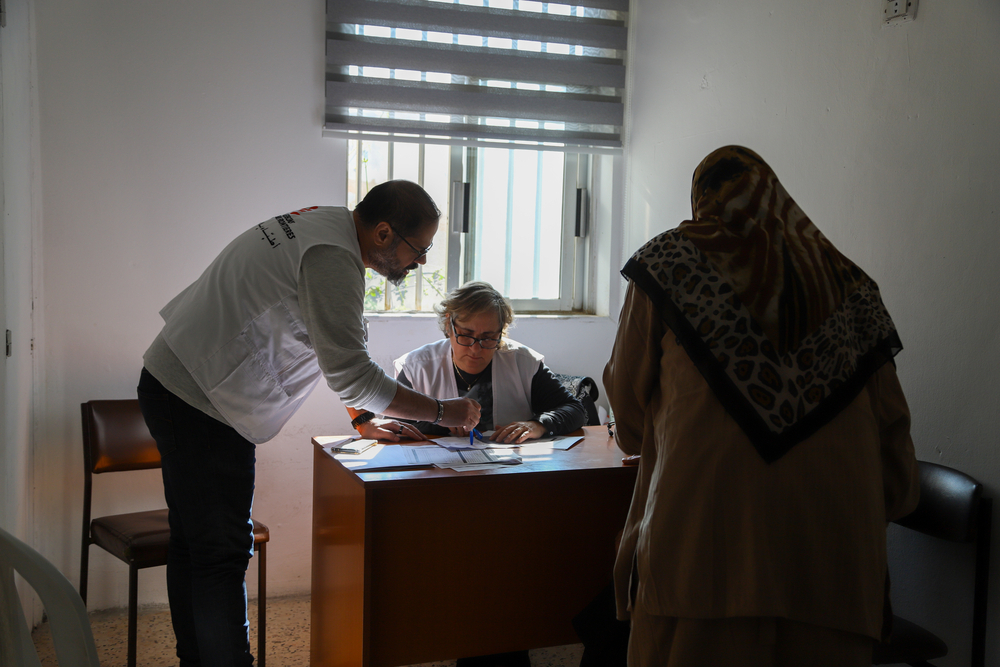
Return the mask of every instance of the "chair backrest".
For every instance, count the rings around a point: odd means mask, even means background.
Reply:
[[[975,578],[973,594],[972,647],[972,664],[978,666],[985,665],[986,630],[992,524],[992,498],[983,497],[983,485],[969,475],[948,467],[920,460],[919,467],[921,496],[917,508],[910,514],[896,521],[900,525],[938,538],[955,542],[975,543]]]
[[[920,486],[920,499],[917,508],[910,514],[897,521],[900,525],[938,538],[956,542],[971,542],[976,540],[978,511],[983,485],[967,474],[945,466],[920,460],[919,464]]]
[[[49,620],[58,663],[62,667],[100,667],[95,643],[84,603],[70,582],[48,561],[36,551],[0,528],[0,665],[16,667],[40,667],[40,662],[33,644],[20,599],[15,586],[13,572],[17,571],[39,595]]]
[[[599,397],[599,391],[596,384],[592,378],[585,376],[577,376],[554,373],[556,378],[570,394],[582,402],[587,413],[587,425],[599,425],[600,421],[596,406],[596,401]]]
[[[81,404],[82,416],[85,466],[88,474],[157,468],[161,465],[159,452],[142,416],[137,398],[116,400],[95,400]]]

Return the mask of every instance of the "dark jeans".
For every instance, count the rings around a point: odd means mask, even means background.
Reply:
[[[141,411],[161,454],[163,480],[171,530],[167,569],[168,596],[180,667],[247,667],[254,662],[249,650],[245,574],[253,549],[251,513],[255,475],[255,445],[238,434],[233,428],[197,410],[167,390],[144,367],[137,390]]]

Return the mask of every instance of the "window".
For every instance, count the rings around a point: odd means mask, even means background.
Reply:
[[[348,206],[353,208],[375,184],[398,177],[422,184],[442,211],[440,227],[426,261],[397,288],[369,269],[367,273],[365,307],[372,311],[431,311],[448,291],[470,280],[486,280],[511,300],[517,312],[546,312],[580,310],[586,307],[584,295],[588,255],[586,178],[590,159],[585,155],[528,149],[488,148],[357,140],[348,141]]]

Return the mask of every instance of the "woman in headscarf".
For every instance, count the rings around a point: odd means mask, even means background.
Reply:
[[[919,491],[908,409],[892,361],[902,346],[874,282],[830,243],[796,204],[761,157],[744,147],[728,146],[712,152],[695,170],[692,187],[692,219],[652,239],[636,252],[622,272],[629,282],[614,349],[603,382],[616,417],[618,446],[628,454],[641,454],[639,475],[614,570],[619,618],[631,618],[629,664],[635,667],[687,665],[870,665],[872,641],[881,637],[887,583],[885,525],[915,508]]]

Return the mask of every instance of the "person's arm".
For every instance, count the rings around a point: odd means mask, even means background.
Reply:
[[[664,335],[672,335],[652,302],[643,291],[630,282],[619,318],[619,326],[611,356],[603,375],[603,384],[615,417],[615,436],[620,449],[628,455],[640,455],[647,419],[652,417],[647,409],[659,381],[660,359],[662,352],[661,341]]]
[[[425,440],[427,435],[438,436],[449,435],[449,429],[426,421],[387,420],[375,418],[357,427],[360,434],[365,438],[396,441],[402,438],[421,440]],[[400,386],[412,389],[412,384],[403,371],[400,372],[396,379]],[[346,408],[353,419],[364,414],[368,411]]]
[[[490,439],[504,443],[522,443],[528,440],[568,433],[581,427],[586,421],[586,411],[582,404],[567,391],[544,364],[540,364],[539,369],[532,379],[531,396],[532,410],[536,417],[532,420],[519,421],[497,427]]]
[[[439,436],[448,436],[450,432],[448,428],[425,421],[413,421],[412,426],[416,428],[422,435]],[[412,381],[407,376],[404,370],[400,370],[396,378],[397,382],[402,386],[413,389]]]
[[[546,435],[562,435],[579,429],[586,423],[587,415],[583,403],[568,391],[545,364],[541,365],[532,380],[531,394],[532,410],[537,415],[536,419],[546,430]]]
[[[373,416],[354,427],[362,438],[396,442],[402,439],[409,440],[426,440],[424,433],[415,425],[403,420],[386,419]],[[371,414],[369,411],[344,406],[353,420]]]
[[[363,266],[358,258],[346,249],[322,244],[309,249],[303,257],[299,275],[298,296],[303,319],[321,369],[330,387],[347,406],[400,418],[437,422],[445,426],[473,426],[479,422],[479,405],[474,401],[462,398],[439,401],[399,385],[371,359],[367,351],[363,318],[364,290]]]
[[[882,472],[887,521],[892,521],[907,515],[915,509],[919,499],[919,469],[910,432],[910,412],[893,364],[888,361],[868,381],[867,387],[872,399],[879,430],[881,446]]]
[[[474,428],[480,419],[480,406],[476,401],[467,398],[435,399],[398,384],[396,394],[389,406],[384,410],[384,414],[398,418],[416,421],[428,421],[446,427],[463,427],[469,429]],[[440,417],[438,421],[440,405]]]

